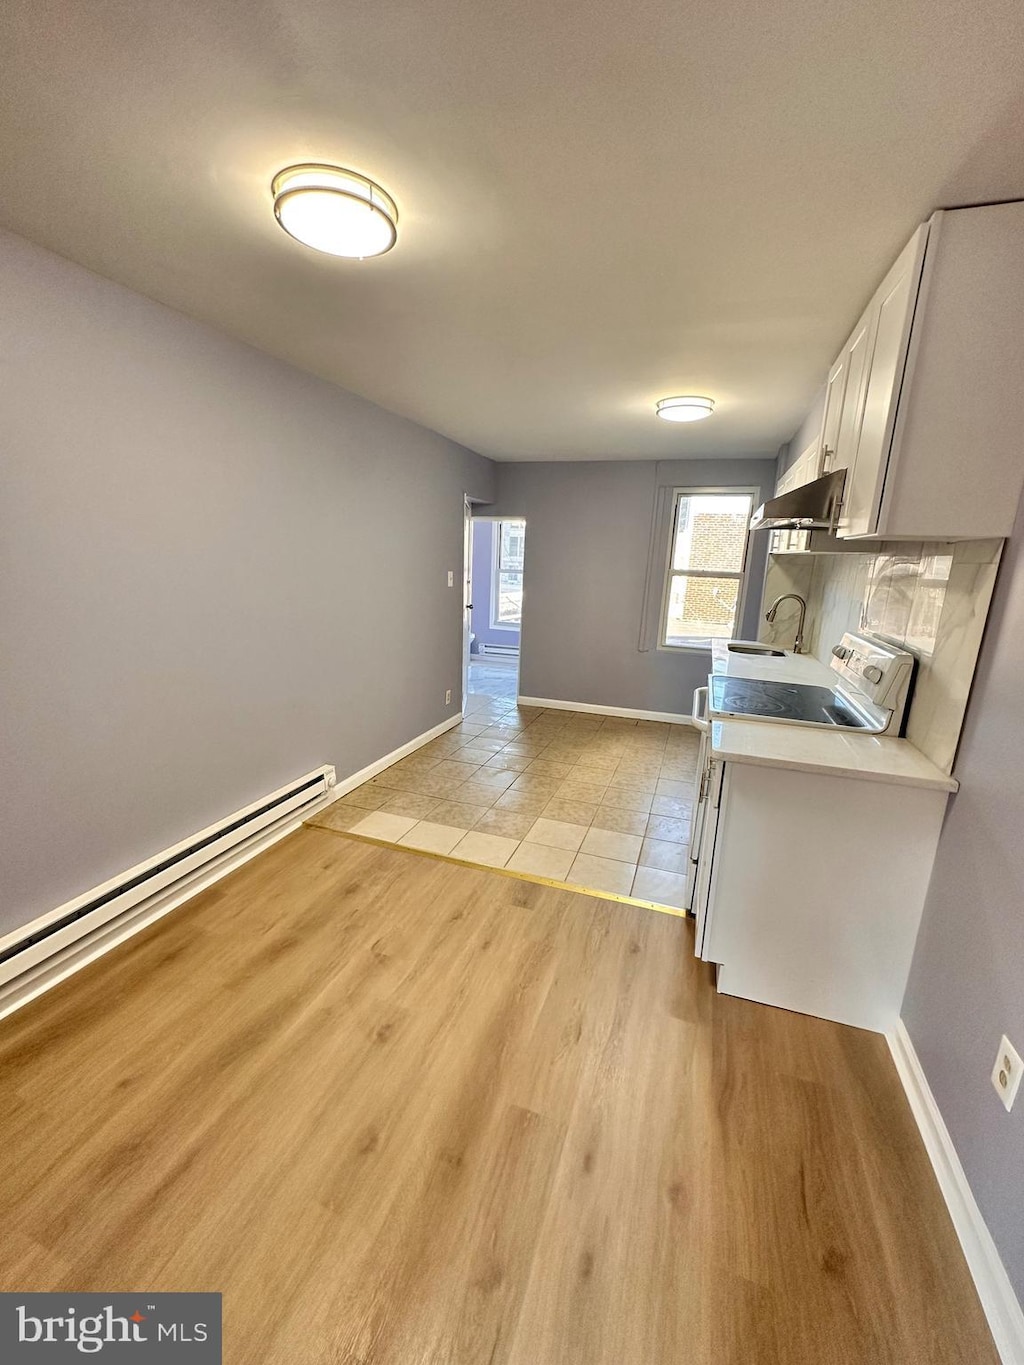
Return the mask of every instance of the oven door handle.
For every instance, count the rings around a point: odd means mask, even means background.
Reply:
[[[707,710],[708,686],[694,688],[691,715],[692,723],[699,730],[706,733],[709,729],[709,723],[707,719]]]

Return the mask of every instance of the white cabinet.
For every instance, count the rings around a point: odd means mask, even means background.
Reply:
[[[775,495],[780,496],[816,479],[824,472],[822,447],[817,437],[787,469],[778,479],[775,488]],[[796,530],[780,530],[771,532],[770,551],[776,553],[807,549],[807,532]]]
[[[710,724],[706,718],[708,687],[695,688],[691,714],[694,726],[700,734],[697,771],[694,783],[693,820],[686,875],[686,886],[684,904],[686,910],[693,911],[696,894],[696,884],[706,805],[706,785]]]
[[[844,537],[871,535],[877,527],[901,383],[905,367],[929,229],[925,225],[916,232],[876,292],[847,349],[849,387],[856,390],[852,403],[844,404],[837,446],[840,462],[847,455],[849,475],[837,532]]]
[[[830,372],[821,444],[836,451],[830,467],[849,470],[837,535],[846,539],[962,539],[1006,537],[1011,531],[1024,482],[1021,434],[1024,429],[1024,388],[1018,380],[1024,346],[1024,202],[938,212],[916,232],[879,287]]]
[[[845,392],[848,368],[846,349],[834,363],[828,377],[820,440],[821,473],[826,473],[836,467],[836,453],[843,400]]]
[[[705,777],[707,796],[695,883],[696,953],[705,960],[719,964],[718,991],[883,1033],[893,1029],[898,1020],[947,798],[945,791],[720,760],[709,754]]]
[[[715,961],[710,952],[711,934],[715,902],[712,898],[714,872],[716,867],[715,850],[721,814],[722,786],[726,765],[713,759],[706,752],[701,789],[701,799],[697,808],[699,816],[692,836],[691,855],[693,862],[693,888],[691,902],[689,906],[695,918],[695,953],[704,960]]]
[[[777,478],[774,490],[774,496],[780,496],[788,492],[796,486],[794,474],[794,467],[792,465]]]
[[[816,439],[801,454],[784,476],[788,481],[787,490],[797,488],[818,478],[822,472],[822,455],[819,443]]]
[[[868,357],[872,340],[871,313],[870,307],[858,322],[840,358],[845,377],[839,409],[835,421],[836,439],[833,469],[846,468],[850,473],[847,482],[849,486],[856,459],[863,409],[863,396]]]

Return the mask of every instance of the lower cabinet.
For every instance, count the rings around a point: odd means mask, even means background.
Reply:
[[[718,988],[720,992],[880,1032],[896,1027],[948,794],[940,790],[716,760],[710,753],[705,769],[705,799],[693,884],[697,955],[719,965]]]

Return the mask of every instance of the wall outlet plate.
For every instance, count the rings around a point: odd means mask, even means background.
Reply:
[[[452,693],[451,689],[447,689],[445,693],[445,705],[451,704],[452,697]]]
[[[992,1082],[1006,1110],[1011,1110],[1024,1073],[1024,1061],[1005,1035],[1001,1039],[995,1064],[992,1073]]]
[[[454,587],[454,571],[450,569],[447,573],[447,587]]]

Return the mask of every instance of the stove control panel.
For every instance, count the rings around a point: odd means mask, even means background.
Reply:
[[[851,691],[861,694],[874,705],[894,711],[901,709],[906,697],[915,657],[907,651],[862,635],[846,633],[832,651],[831,668]]]

